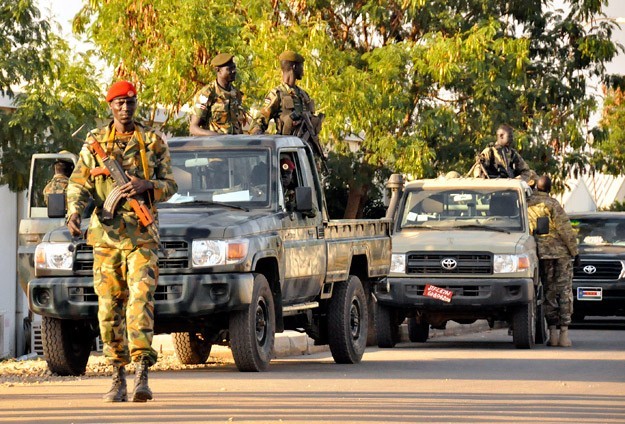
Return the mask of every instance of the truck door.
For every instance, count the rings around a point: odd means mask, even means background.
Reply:
[[[284,242],[285,260],[285,272],[282,292],[285,303],[291,304],[312,299],[318,294],[326,273],[326,256],[325,241],[318,230],[321,226],[322,219],[321,210],[312,177],[311,165],[303,149],[283,150],[280,154],[281,159],[289,159],[295,165],[291,184],[285,188],[279,183],[279,204],[287,215],[282,221],[282,238]],[[317,212],[314,217],[306,216],[300,212],[294,211],[285,198],[289,191],[302,186],[312,187],[313,193],[313,202]]]

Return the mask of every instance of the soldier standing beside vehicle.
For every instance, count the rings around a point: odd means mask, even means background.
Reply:
[[[242,104],[243,93],[233,86],[236,76],[236,65],[231,54],[223,53],[214,57],[211,62],[211,66],[216,70],[216,80],[202,88],[194,97],[189,130],[191,135],[196,135],[243,134],[243,128],[247,122],[247,114]]]
[[[48,196],[51,194],[60,194],[64,193],[68,185],[69,178],[72,173],[74,166],[72,162],[65,160],[59,159],[54,162],[54,175],[50,181],[45,186],[43,191],[45,204],[48,205]]]
[[[291,51],[285,51],[279,57],[282,74],[282,83],[271,91],[266,97],[258,118],[254,122],[250,133],[259,134],[266,131],[270,121],[274,120],[278,134],[297,136],[309,144],[317,160],[319,168],[325,157],[318,138],[324,114],[316,115],[314,102],[304,90],[295,84],[302,79],[304,72],[303,68],[304,58],[298,53]]]
[[[81,215],[90,197],[95,201],[95,208],[89,224],[87,243],[93,247],[94,259],[94,288],[98,298],[98,315],[101,339],[104,344],[104,356],[114,368],[112,387],[104,396],[105,402],[127,401],[125,365],[134,362],[136,371],[133,401],[142,402],[153,398],[148,384],[148,368],[157,361],[157,353],[152,347],[154,316],[154,294],[158,279],[157,252],[158,236],[140,223],[137,214],[123,198],[110,219],[104,217],[105,201],[115,186],[111,176],[107,174],[101,158],[87,143],[96,142],[123,167],[130,180],[120,188],[125,197],[141,198],[156,216],[154,203],[167,200],[176,192],[177,186],[173,177],[167,143],[157,133],[133,120],[137,106],[136,91],[132,83],[121,81],[111,86],[106,97],[113,115],[113,121],[106,126],[90,132],[80,154],[76,168],[70,178],[67,191],[68,211],[68,227],[73,237],[81,235]]]
[[[547,176],[541,176],[536,183],[536,190],[530,197],[528,201],[528,214],[531,232],[536,228],[537,218],[542,217],[549,217],[549,233],[535,236],[537,243],[538,254],[540,261],[541,272],[545,285],[545,315],[548,323],[550,335],[548,344],[552,346],[571,347],[572,343],[568,335],[568,328],[571,322],[571,317],[573,310],[573,298],[572,289],[573,269],[572,258],[575,266],[579,266],[579,255],[575,232],[566,213],[557,201],[548,195],[551,189],[551,179]],[[558,335],[558,325],[560,330]]]
[[[530,169],[518,152],[512,147],[513,139],[513,131],[512,127],[506,124],[501,124],[496,131],[496,142],[483,150],[478,158],[484,167],[488,177],[493,178],[501,177],[506,178],[520,178],[528,182],[530,175]]]

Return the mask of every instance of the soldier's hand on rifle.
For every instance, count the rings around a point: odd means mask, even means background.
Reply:
[[[69,218],[67,224],[69,230],[71,235],[74,237],[78,237],[82,234],[80,226],[81,224],[81,218],[79,214],[75,213],[73,213]]]
[[[129,177],[129,181],[120,188],[123,193],[128,197],[132,197],[142,193],[154,187],[152,181],[145,180],[129,174],[126,171],[126,175]]]

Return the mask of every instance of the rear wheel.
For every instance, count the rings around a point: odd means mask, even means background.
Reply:
[[[41,327],[43,352],[49,368],[52,373],[62,376],[75,376],[84,374],[95,336],[93,331],[87,322],[76,320],[63,320],[55,318],[43,317]]]
[[[378,347],[383,348],[393,348],[400,339],[399,327],[396,316],[396,311],[378,303],[377,306],[376,317],[377,337]]]
[[[429,330],[430,326],[428,322],[422,319],[418,322],[416,317],[412,317],[408,319],[408,334],[410,342],[416,342],[421,343],[426,342],[429,336]]]
[[[350,275],[347,281],[335,284],[332,297],[328,307],[328,342],[333,357],[336,363],[351,364],[360,362],[365,350],[367,341],[368,327],[367,299],[360,280],[357,276]]]
[[[525,305],[518,307],[514,313],[512,325],[513,327],[513,342],[516,348],[523,349],[529,349],[534,346],[535,338],[536,318],[535,301],[533,300]]]
[[[182,333],[173,333],[172,336],[173,343],[176,354],[179,360],[183,364],[192,365],[205,363],[209,356],[212,347],[211,343],[207,342],[201,334],[188,332]]]
[[[273,296],[266,278],[261,274],[255,274],[252,301],[245,310],[231,313],[229,322],[230,342],[232,352],[237,368],[241,371],[264,371],[268,366],[273,354],[276,324],[275,319],[275,313]]]

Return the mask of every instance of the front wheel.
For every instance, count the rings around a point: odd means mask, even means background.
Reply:
[[[332,355],[336,363],[351,364],[360,362],[366,348],[368,320],[367,301],[363,287],[358,277],[350,275],[347,281],[335,284],[333,294],[329,302],[328,319],[328,341]]]
[[[513,333],[513,342],[516,348],[523,349],[530,349],[534,346],[535,340],[536,318],[535,301],[533,300],[525,305],[518,307],[514,313],[512,325]]]
[[[416,317],[410,317],[408,320],[408,334],[410,342],[415,342],[422,343],[426,342],[429,336],[429,330],[430,326],[428,322],[423,319],[423,318],[418,322]]]
[[[252,300],[245,310],[231,313],[229,322],[230,344],[235,363],[239,371],[264,371],[268,366],[273,354],[276,323],[273,295],[266,278],[261,274],[256,274],[254,280]]]
[[[191,365],[201,364],[205,363],[209,356],[212,346],[212,344],[206,341],[202,334],[187,332],[172,333],[172,338],[175,351],[178,358],[182,364]]]
[[[53,373],[62,376],[77,376],[85,373],[86,367],[95,337],[93,331],[87,322],[76,320],[63,320],[55,318],[43,317],[41,328],[43,351],[49,370]]]
[[[400,340],[399,326],[397,316],[397,312],[394,310],[378,303],[377,305],[376,316],[377,338],[378,347],[383,348],[393,348]]]

